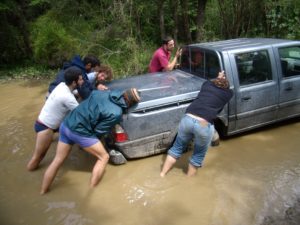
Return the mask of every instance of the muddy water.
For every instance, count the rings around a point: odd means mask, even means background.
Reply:
[[[7,225],[55,225],[59,224],[68,225],[133,225],[137,224],[146,225],[184,224],[223,225],[298,224],[299,216],[300,179],[300,120],[294,121],[232,138],[222,141],[220,146],[209,150],[203,167],[194,178],[187,178],[184,173],[186,169],[186,162],[190,153],[186,154],[165,178],[160,178],[159,173],[162,163],[165,158],[164,154],[152,157],[131,161],[124,165],[118,166],[109,165],[101,182],[95,189],[88,189],[90,172],[94,162],[94,158],[74,147],[71,155],[64,164],[54,182],[51,191],[44,196],[39,196],[39,191],[43,174],[54,155],[57,140],[54,141],[45,159],[38,170],[34,172],[26,172],[25,166],[32,153],[35,140],[35,134],[33,130],[33,123],[43,104],[48,81],[42,82],[14,81],[7,83],[0,84],[0,130],[1,134],[0,145],[0,158],[1,162],[0,179],[0,224]]]

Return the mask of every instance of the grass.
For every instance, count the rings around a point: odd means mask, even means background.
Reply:
[[[29,65],[23,65],[21,66],[9,66],[0,68],[0,80],[22,79],[48,79],[53,77],[57,74],[58,70],[56,69],[49,69],[44,67],[33,65],[35,66]]]

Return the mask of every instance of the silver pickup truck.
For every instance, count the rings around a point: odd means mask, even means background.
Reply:
[[[144,157],[164,152],[170,147],[176,135],[179,122],[187,107],[197,95],[204,81],[216,77],[219,71],[224,70],[230,83],[230,88],[235,92],[233,97],[220,114],[215,122],[216,128],[221,135],[228,136],[300,115],[300,41],[259,38],[243,38],[230,40],[186,45],[183,49],[178,69],[168,72],[147,74],[116,80],[109,85],[111,89],[118,89],[125,90],[126,88],[137,87],[141,95],[141,102],[125,114],[121,123],[116,126],[113,132],[112,146],[127,159]]]

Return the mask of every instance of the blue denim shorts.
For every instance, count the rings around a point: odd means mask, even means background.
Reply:
[[[190,115],[185,115],[181,120],[179,125],[178,132],[177,136],[173,145],[169,150],[168,154],[176,159],[180,157],[186,149],[190,141],[194,138],[194,148],[192,156],[190,158],[190,162],[193,166],[197,167],[201,167],[208,148],[210,144],[213,137],[214,131],[214,125],[210,123],[204,126],[196,119],[189,116]]]
[[[67,127],[62,123],[61,122],[60,128],[60,132],[59,141],[63,142],[63,143],[71,145],[76,144],[83,148],[92,146],[98,142],[99,142],[99,139],[95,138],[88,137],[82,136],[73,132]]]

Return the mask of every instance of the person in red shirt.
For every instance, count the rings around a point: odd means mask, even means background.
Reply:
[[[172,52],[175,46],[174,40],[170,37],[167,37],[162,40],[162,46],[155,51],[150,62],[149,67],[149,73],[160,72],[164,72],[173,70],[177,62],[177,60],[181,54],[181,49],[177,49],[175,56],[171,62],[170,60],[171,56],[171,52]]]

